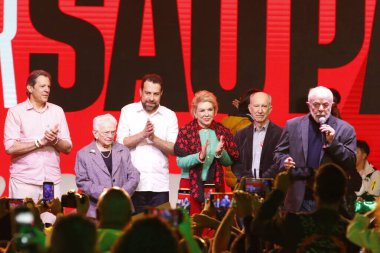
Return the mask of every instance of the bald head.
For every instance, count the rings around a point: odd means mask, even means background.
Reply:
[[[268,117],[272,109],[271,102],[271,96],[268,94],[264,92],[256,92],[250,96],[250,103],[248,108],[254,120],[255,125],[260,128],[265,125],[268,120]]]
[[[129,195],[123,188],[113,187],[103,192],[99,198],[97,206],[97,218],[99,222],[99,228],[111,228],[122,229],[130,222],[132,214],[132,203]]]

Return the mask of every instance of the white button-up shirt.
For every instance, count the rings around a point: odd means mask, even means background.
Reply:
[[[175,143],[178,133],[178,121],[176,115],[172,110],[160,105],[154,114],[148,114],[144,109],[140,100],[140,102],[129,104],[122,108],[117,131],[117,141],[122,144],[125,137],[132,136],[142,131],[145,127],[148,118],[154,126],[154,134],[161,139],[170,142]],[[152,145],[149,139],[141,142],[134,148],[130,150],[133,165],[140,171],[140,182],[136,190],[137,191],[142,191],[165,192],[169,191],[169,166],[167,156],[160,150]]]

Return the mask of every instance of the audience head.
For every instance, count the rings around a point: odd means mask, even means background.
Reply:
[[[203,128],[208,128],[211,124],[214,118],[218,111],[218,104],[216,96],[212,93],[206,90],[202,90],[197,92],[196,92],[192,101],[192,107],[191,111],[193,116]]]
[[[310,113],[314,120],[319,123],[319,118],[323,117],[327,119],[330,115],[333,102],[333,95],[330,89],[327,88],[322,86],[319,86],[314,88],[310,89],[308,96],[308,100],[307,104],[309,108]]]
[[[67,215],[57,220],[57,222],[55,223],[51,237],[51,242],[50,246],[49,253],[94,253],[96,248],[96,229],[95,224],[86,218],[82,216],[78,215]]]
[[[370,148],[366,141],[362,140],[357,140],[356,160],[356,165],[357,169],[361,170],[364,169],[365,164],[368,158],[368,156],[370,152]]]
[[[100,115],[95,117],[93,121],[93,134],[95,139],[98,144],[104,147],[108,147],[109,146],[113,143],[115,134],[116,132],[117,121],[115,117],[110,114],[103,114],[105,115]]]
[[[334,102],[332,106],[331,115],[335,116],[336,117],[341,118],[340,112],[338,106],[341,100],[341,96],[337,89],[329,88],[331,91],[333,95],[333,102]]]
[[[329,163],[323,165],[318,168],[315,178],[314,187],[314,194],[316,198],[319,203],[328,204],[338,204],[342,199],[346,191],[347,177],[346,173],[344,172],[342,168],[337,165],[333,163]]]
[[[247,90],[239,99],[239,103],[238,108],[239,113],[244,114],[250,114],[248,107],[250,103],[250,99],[251,95],[255,93],[261,91],[253,87],[253,89],[252,89]]]
[[[339,91],[333,88],[329,88],[333,95],[333,100],[334,104],[338,105],[339,104],[341,100],[341,96],[339,92],[337,92]]]
[[[97,219],[99,222],[99,228],[107,228],[122,229],[130,222],[132,214],[132,203],[130,197],[127,192],[123,189],[118,187],[114,187],[104,191],[100,196],[97,205],[96,214],[97,212]]]
[[[365,159],[367,158],[370,153],[370,148],[367,142],[363,140],[357,140],[357,156],[359,152],[363,155]]]
[[[148,216],[141,219],[135,221],[127,227],[123,234],[115,244],[112,253],[122,253],[126,252],[131,253],[174,253],[178,252],[178,242],[175,235],[173,231],[167,223],[161,219],[156,216]]]

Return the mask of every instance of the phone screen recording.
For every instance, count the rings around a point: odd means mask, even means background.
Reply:
[[[50,182],[44,182],[43,185],[43,200],[46,201],[51,202],[54,198],[54,183]]]

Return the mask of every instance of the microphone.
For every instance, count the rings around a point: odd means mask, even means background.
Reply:
[[[319,120],[320,125],[325,124],[325,123],[327,119],[325,117],[321,117],[317,120]],[[326,137],[325,134],[322,133],[322,142],[324,145],[324,147],[327,143]]]
[[[324,125],[327,119],[325,117],[321,117],[318,119],[320,124],[322,125],[323,123]]]

